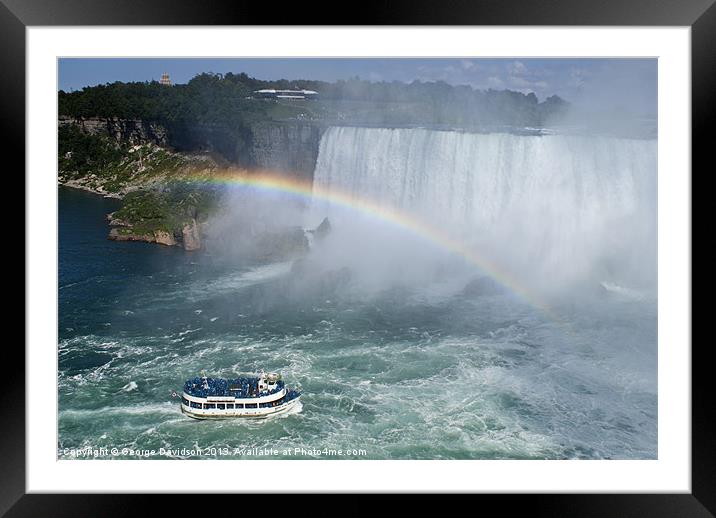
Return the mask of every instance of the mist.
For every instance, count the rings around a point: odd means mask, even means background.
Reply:
[[[377,129],[333,128],[324,136],[314,182],[323,189],[349,192],[358,199],[368,199],[388,210],[397,210],[448,239],[459,242],[475,256],[496,264],[524,285],[543,292],[570,291],[575,284],[609,282],[652,288],[655,282],[656,202],[656,145],[654,141],[597,136],[519,136],[499,133],[490,135],[410,129]],[[445,261],[445,256],[429,238],[420,250],[407,248],[403,255],[400,239],[393,237],[388,248],[398,264]],[[372,233],[354,231],[356,254],[372,238]],[[387,224],[382,221],[371,228],[382,228]]]
[[[302,225],[308,203],[304,200],[287,194],[254,188],[233,186],[227,186],[223,191],[218,205],[218,209],[206,226],[205,248],[208,255],[215,261],[243,264],[257,263],[285,259],[292,254],[271,256],[272,240],[278,244],[281,239],[286,240],[291,236],[303,237]]]
[[[370,297],[398,286],[437,296],[458,294],[477,278],[492,277],[544,297],[578,298],[617,289],[656,294],[656,140],[596,135],[523,136],[507,134],[478,134],[450,131],[335,127],[328,129],[322,137],[313,186],[323,196],[314,199],[252,188],[229,188],[224,194],[221,210],[208,225],[207,250],[213,259],[229,263],[300,262],[291,272],[293,282],[312,281],[341,271],[345,274],[341,289]],[[328,217],[331,232],[317,240],[312,233]],[[332,202],[332,193],[342,196],[340,205]],[[372,211],[360,209],[368,201]]]
[[[658,106],[657,85],[658,69],[656,60],[629,59],[606,60],[599,64],[584,69],[572,68],[567,82],[569,86],[564,93],[558,88],[558,93],[568,100],[569,104],[563,112],[550,114],[545,123],[549,126],[565,132],[578,132],[590,135],[608,135],[629,138],[656,139],[658,134],[657,120]]]
[[[332,126],[323,131],[313,177],[313,189],[322,195],[313,198],[248,188],[229,188],[224,195],[221,210],[208,225],[207,249],[213,258],[244,264],[255,262],[300,262],[290,275],[296,283],[338,271],[346,273],[343,289],[366,295],[401,286],[431,294],[459,293],[478,278],[495,278],[541,296],[573,299],[608,293],[656,294],[657,262],[657,188],[656,63],[649,60],[611,60],[569,70],[568,103],[556,107],[545,101],[543,128],[536,132],[517,127],[490,130],[477,111],[473,131],[385,123],[381,128],[379,114],[372,114],[370,127]],[[359,98],[369,82],[348,81],[348,92]],[[327,217],[332,231],[318,240],[312,233]],[[399,116],[409,121],[427,116],[405,112]],[[438,84],[425,85],[439,92]]]

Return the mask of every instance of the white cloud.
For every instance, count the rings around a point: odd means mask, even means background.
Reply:
[[[504,81],[500,79],[501,78],[494,76],[490,76],[487,80],[488,85],[493,88],[500,88],[504,86]]]
[[[519,87],[526,87],[531,85],[530,81],[527,80],[521,77],[517,77],[513,76],[511,78],[510,76],[510,81],[511,85]]]
[[[575,88],[582,88],[586,82],[585,78],[585,74],[583,70],[576,68],[570,68],[569,75],[568,86]]]
[[[522,61],[514,61],[506,64],[507,76],[505,80],[511,89],[525,93],[540,91],[546,91],[549,87],[549,83],[543,79],[544,74],[541,71],[537,72],[530,70]]]
[[[519,76],[527,74],[528,70],[526,65],[520,61],[515,61],[507,64],[507,68],[508,72],[511,76]]]
[[[543,89],[548,87],[548,83],[540,80],[536,81],[532,81],[524,78],[518,77],[512,77],[511,80],[511,84],[520,87],[529,87]]]

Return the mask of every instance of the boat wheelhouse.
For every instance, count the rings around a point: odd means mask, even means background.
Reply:
[[[181,398],[181,409],[184,414],[196,419],[217,419],[237,417],[265,417],[285,412],[298,407],[300,393],[287,387],[278,373],[266,374],[262,372],[256,377],[240,377],[232,379],[210,378],[204,375],[186,381]]]

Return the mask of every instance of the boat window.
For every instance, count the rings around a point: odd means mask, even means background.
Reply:
[[[236,404],[236,408],[239,409],[244,408],[244,405],[239,403],[240,404]]]
[[[217,404],[217,409],[225,409],[225,404]]]
[[[234,404],[226,404],[226,408],[229,409],[234,409]]]
[[[189,402],[186,398],[182,397],[182,402],[185,406],[189,406]]]
[[[204,404],[204,408],[207,409],[215,409],[216,407],[216,405],[212,403],[211,404],[207,403],[208,404]]]
[[[245,408],[257,408],[257,404],[255,403],[247,403],[245,406]]]
[[[201,409],[202,408],[202,404],[201,403],[191,402],[190,406],[193,408],[197,408]]]

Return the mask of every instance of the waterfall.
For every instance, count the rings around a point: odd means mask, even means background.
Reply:
[[[657,140],[574,135],[522,136],[507,134],[487,134],[421,129],[394,129],[331,127],[322,136],[314,176],[314,185],[323,190],[340,192],[386,209],[397,210],[481,249],[488,255],[527,276],[579,277],[588,274],[611,280],[629,275],[640,281],[656,281],[656,190]]]

